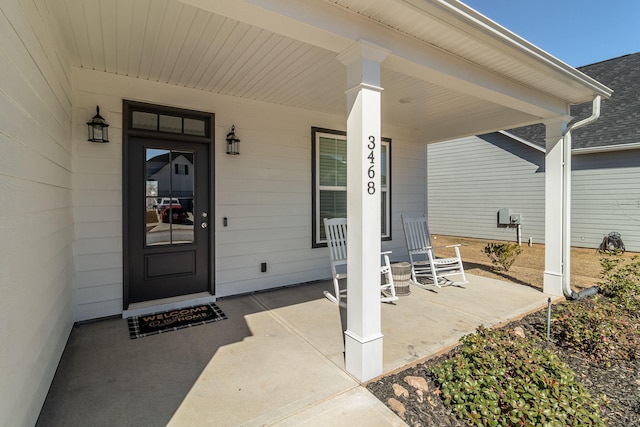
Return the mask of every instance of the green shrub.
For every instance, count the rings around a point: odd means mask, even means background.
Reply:
[[[617,305],[628,312],[631,316],[638,317],[640,314],[640,259],[636,256],[626,259],[617,256],[615,257],[604,257],[599,260],[602,267],[601,278],[604,280],[598,284],[601,286],[601,292],[612,300]]]
[[[622,309],[614,303],[598,297],[578,303],[574,302],[566,302],[556,305],[554,312],[554,319],[551,326],[551,330],[554,340],[560,345],[581,352],[584,357],[610,365],[610,360],[615,359],[633,360],[639,358],[640,340],[640,330],[637,319],[629,316],[627,311]]]
[[[610,365],[610,360],[616,359],[631,360],[640,359],[640,262],[637,257],[625,259],[619,256],[607,256],[600,259],[602,270],[600,275],[602,280],[599,284],[603,295],[579,302],[566,302],[556,306],[551,331],[557,343],[579,352],[585,357]]]
[[[489,258],[494,266],[498,268],[501,267],[506,271],[508,271],[516,259],[518,255],[522,253],[522,249],[517,243],[490,243],[485,246],[483,251]]]
[[[433,372],[439,384],[444,402],[462,419],[475,426],[534,426],[579,425],[604,426],[599,404],[605,402],[602,398],[595,401],[583,386],[575,381],[573,372],[551,352],[540,348],[533,339],[522,339],[502,330],[489,330],[479,327],[476,334],[463,337],[460,352],[437,366]]]

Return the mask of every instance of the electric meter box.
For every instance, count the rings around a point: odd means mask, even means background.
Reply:
[[[512,224],[511,219],[510,209],[508,208],[501,208],[498,212],[498,224],[501,225],[508,225]]]

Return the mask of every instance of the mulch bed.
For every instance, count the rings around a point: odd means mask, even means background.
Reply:
[[[369,383],[367,389],[394,411],[410,426],[430,426],[437,427],[466,426],[465,422],[454,415],[442,402],[431,368],[456,351],[456,350],[402,371],[379,379]],[[592,396],[606,395],[610,403],[604,414],[610,427],[621,427],[640,426],[640,360],[625,361],[621,360],[610,360],[610,366],[600,363],[595,363],[573,352],[560,347],[551,342],[546,342],[546,346],[557,354],[576,374],[576,378],[588,389]],[[512,329],[518,326],[522,327],[526,334],[546,330],[546,310],[542,310],[511,323],[504,327]]]

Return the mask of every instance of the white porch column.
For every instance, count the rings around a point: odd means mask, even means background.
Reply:
[[[545,164],[545,265],[543,287],[544,292],[553,295],[563,295],[562,287],[563,279],[563,246],[564,218],[565,212],[563,208],[563,177],[564,159],[563,155],[564,143],[564,134],[571,116],[562,116],[544,122],[546,129],[545,141],[546,145]]]
[[[380,64],[390,53],[370,43],[360,41],[339,55],[338,59],[347,66],[347,234],[348,254],[347,277],[347,329],[345,333],[345,348],[346,370],[361,381],[366,381],[383,373],[383,345],[381,329],[380,285],[381,219],[380,175],[381,92],[380,81]]]

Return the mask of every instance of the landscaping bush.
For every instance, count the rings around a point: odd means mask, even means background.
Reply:
[[[640,259],[636,256],[630,258],[624,259],[619,256],[613,257],[604,257],[599,260],[602,267],[601,277],[604,281],[599,283],[602,293],[620,307],[628,311],[629,315],[636,317],[640,316]]]
[[[503,330],[489,330],[479,327],[477,333],[462,338],[460,352],[436,367],[433,372],[439,384],[444,402],[462,419],[475,426],[535,426],[576,425],[605,426],[599,405],[604,402],[604,398],[594,400],[582,385],[575,381],[573,372],[552,352],[541,348],[533,337],[523,339]]]
[[[580,352],[587,358],[610,365],[613,359],[634,360],[640,358],[640,318],[638,312],[640,308],[640,262],[636,256],[626,260],[618,255],[600,258],[600,263],[602,267],[600,287],[601,296],[593,297],[581,304],[565,302],[556,306],[551,330],[554,338],[559,344]]]
[[[385,381],[376,381],[371,389],[383,390],[384,401],[411,426],[435,425],[439,427],[464,425],[485,426],[602,426],[606,424],[617,427],[640,426],[640,393],[638,386],[640,367],[640,261],[636,258],[608,255],[601,259],[601,294],[575,301],[565,301],[554,306],[551,326],[552,340],[546,341],[546,311],[536,312],[502,329],[490,330],[479,328],[476,334],[461,338],[461,345],[449,354],[397,374]],[[429,382],[430,392],[423,388],[407,395],[398,395],[399,384],[414,376],[422,376]],[[515,330],[526,332],[526,338],[516,337]],[[495,249],[488,244],[485,254]]]
[[[490,243],[485,246],[483,251],[489,258],[494,266],[497,268],[502,268],[506,271],[508,271],[516,259],[518,255],[522,253],[522,249],[517,243]]]
[[[601,297],[593,297],[590,301],[586,301],[581,304],[569,301],[559,304],[555,307],[551,331],[554,339],[558,344],[582,353],[584,357],[610,365],[611,361],[615,359],[634,360],[640,357],[640,331],[638,319],[628,315],[628,311],[608,300]]]

